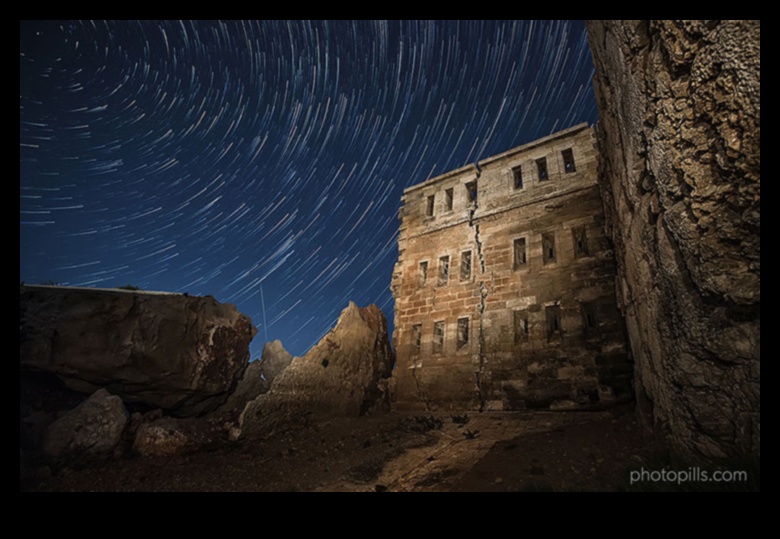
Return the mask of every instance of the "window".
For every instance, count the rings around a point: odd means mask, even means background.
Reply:
[[[478,188],[477,181],[473,181],[466,184],[467,195],[467,199],[469,203],[476,202],[477,200]]]
[[[438,284],[443,285],[447,284],[449,277],[449,266],[450,256],[443,256],[439,258],[439,273]]]
[[[512,168],[513,179],[514,189],[518,190],[523,188],[522,167],[519,165]]]
[[[472,251],[466,251],[461,253],[460,270],[460,279],[464,281],[471,278],[472,268]]]
[[[467,345],[469,341],[469,318],[459,318],[458,321],[457,346],[458,349],[461,349]]]
[[[595,330],[598,326],[598,320],[596,310],[596,304],[588,302],[584,302],[580,304],[583,322],[583,326],[587,334],[590,331]]]
[[[445,330],[444,321],[440,321],[434,323],[433,349],[433,353],[441,353],[443,349],[444,339],[444,332]]]
[[[562,151],[562,155],[564,163],[564,169],[566,173],[574,172],[576,171],[574,159],[572,149],[567,149]]]
[[[412,326],[412,343],[414,347],[415,352],[419,353],[421,349],[422,327],[421,324],[417,324]]]
[[[427,283],[428,269],[428,262],[424,261],[419,264],[418,283],[420,287],[424,287]]]
[[[516,238],[513,243],[513,251],[514,269],[516,270],[520,268],[525,266],[527,262],[526,247],[526,238]]]
[[[453,188],[450,188],[445,190],[445,206],[447,211],[451,211],[453,208],[453,200],[454,192]]]
[[[574,248],[575,258],[586,257],[590,255],[588,245],[586,231],[586,227],[576,227],[572,229],[574,244]]]
[[[546,307],[547,333],[549,339],[556,335],[560,335],[561,329],[560,309],[558,305]]]
[[[543,157],[536,160],[537,169],[538,171],[539,181],[545,181],[549,179],[547,167],[546,158]]]
[[[543,257],[543,264],[553,263],[556,261],[556,257],[555,240],[554,233],[546,233],[542,235]]]
[[[528,315],[526,311],[514,311],[513,315],[514,317],[514,339],[516,343],[528,340],[529,334]]]
[[[434,215],[434,211],[435,195],[431,195],[427,197],[427,199],[426,216],[430,217]]]

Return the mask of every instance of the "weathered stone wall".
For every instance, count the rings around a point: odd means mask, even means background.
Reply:
[[[192,416],[213,410],[226,399],[245,369],[249,358],[249,344],[256,331],[249,318],[237,311],[233,305],[221,304],[211,297],[114,289],[95,289],[70,287],[20,286],[20,373],[52,373],[70,388],[87,394],[104,387],[127,403],[138,403],[159,408],[178,416]]]
[[[691,21],[628,21],[588,21],[589,40],[597,72],[594,82],[601,117],[597,129],[601,156],[600,177],[607,218],[607,231],[614,241],[618,268],[618,299],[626,318],[636,369],[636,392],[645,417],[680,453],[713,457],[760,453],[760,21],[695,20]]]
[[[629,395],[632,368],[628,361],[624,326],[615,305],[613,255],[603,230],[603,211],[596,178],[596,158],[593,130],[582,124],[480,162],[479,167],[467,166],[405,190],[400,216],[399,259],[394,272],[392,288],[396,302],[394,343],[399,364],[394,374],[396,408],[503,409],[548,408],[559,409],[598,406]],[[448,278],[440,278],[441,259],[449,257]],[[538,159],[546,159],[547,179],[541,178]],[[476,201],[470,200],[468,185],[477,182]],[[421,264],[427,264],[427,276],[423,282]],[[565,156],[571,152],[568,170]]]

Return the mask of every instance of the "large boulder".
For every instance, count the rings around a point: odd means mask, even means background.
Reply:
[[[103,389],[99,389],[84,402],[49,425],[44,434],[42,448],[45,455],[53,461],[73,466],[84,465],[111,457],[120,440],[128,418],[128,414],[120,398]]]
[[[89,394],[102,386],[128,403],[139,403],[160,408],[175,416],[194,416],[214,409],[226,399],[245,369],[249,358],[249,344],[256,331],[249,318],[229,304],[221,304],[210,296],[205,297],[115,289],[96,289],[36,286],[20,286],[20,370],[30,372],[41,371],[55,374],[70,388]]]
[[[596,71],[594,82],[600,117],[596,132],[600,149],[600,181],[609,232],[616,248],[618,301],[625,316],[634,359],[637,399],[645,422],[667,438],[672,449],[689,457],[727,457],[760,454],[760,20],[595,20],[586,22]]]
[[[250,362],[243,376],[225,403],[219,408],[218,412],[242,411],[246,403],[269,390],[275,378],[291,363],[293,358],[284,348],[280,340],[276,340],[265,344],[260,360]]]
[[[335,328],[304,356],[293,358],[292,363],[276,377],[269,392],[261,395],[247,404],[239,420],[241,436],[263,436],[288,427],[305,424],[326,417],[352,417],[389,409],[389,396],[386,379],[391,375],[394,359],[387,333],[386,320],[381,310],[375,304],[360,309],[351,301],[348,307],[342,312]]]

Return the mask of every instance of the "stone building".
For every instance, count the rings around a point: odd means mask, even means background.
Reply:
[[[393,398],[396,409],[453,409],[514,410],[530,408],[569,409],[599,406],[630,397],[631,371],[623,319],[616,308],[614,259],[611,245],[604,233],[604,213],[597,180],[597,159],[593,129],[584,123],[405,189],[400,212],[399,258],[394,270],[392,289],[395,300],[395,330],[393,338],[397,356]]]

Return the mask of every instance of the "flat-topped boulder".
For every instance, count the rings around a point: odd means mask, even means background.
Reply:
[[[88,393],[104,387],[127,403],[137,403],[159,408],[174,416],[194,416],[213,410],[225,401],[246,368],[249,358],[249,344],[257,331],[248,316],[239,313],[233,305],[220,303],[210,296],[202,297],[179,294],[131,290],[21,285],[20,290],[20,372],[47,372],[59,377],[69,388]]]

